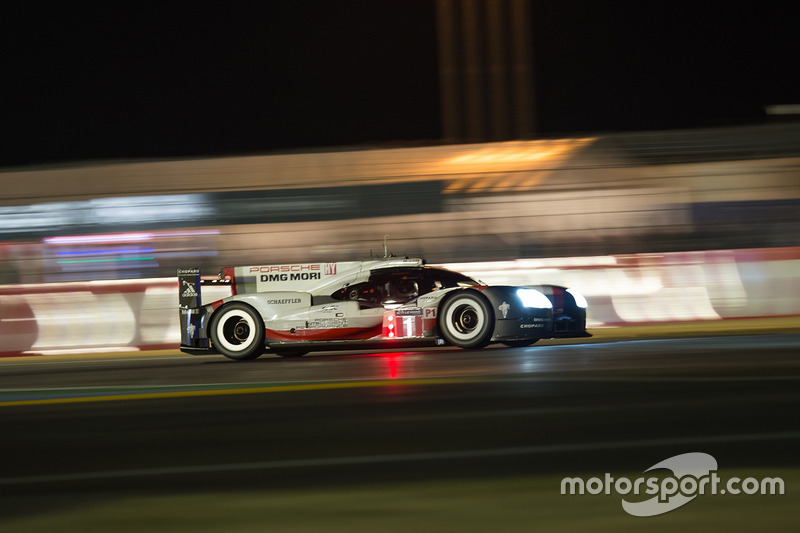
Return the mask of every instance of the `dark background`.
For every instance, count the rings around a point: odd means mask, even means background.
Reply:
[[[332,2],[168,3],[124,2],[56,5],[31,3],[2,10],[3,132],[0,167],[97,159],[148,158],[262,153],[279,150],[352,145],[396,145],[440,142],[441,132],[436,42],[436,6],[434,0],[405,0],[401,2],[349,1]],[[800,103],[797,68],[800,39],[796,24],[800,9],[769,2],[531,2],[538,134],[543,137],[590,132],[715,126],[764,121],[764,104]]]

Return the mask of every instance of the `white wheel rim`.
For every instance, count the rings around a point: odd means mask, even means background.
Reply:
[[[445,324],[450,335],[459,340],[464,341],[468,341],[472,340],[478,336],[482,330],[486,319],[482,308],[473,300],[469,298],[457,298],[449,305],[445,317]],[[466,333],[459,332],[455,327],[453,319],[455,314],[459,307],[465,306],[466,304],[476,313],[476,325],[472,330]]]
[[[216,335],[218,343],[227,350],[233,352],[240,352],[245,350],[252,345],[256,332],[256,326],[254,320],[249,314],[237,309],[233,309],[225,312],[222,314],[216,324]],[[233,343],[228,341],[225,334],[225,326],[230,320],[243,321],[249,326],[249,333],[246,339],[238,344]]]

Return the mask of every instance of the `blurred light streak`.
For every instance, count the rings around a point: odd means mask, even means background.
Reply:
[[[544,258],[540,259],[520,259],[508,261],[493,261],[458,263],[449,263],[446,268],[459,271],[465,268],[469,268],[473,272],[484,270],[491,270],[495,272],[506,270],[510,270],[552,268],[573,268],[582,267],[615,266],[618,264],[618,259],[613,256],[587,256],[583,257]]]
[[[194,250],[188,249],[186,250],[171,252],[159,252],[158,257],[160,259],[185,258],[192,259],[200,257],[210,257],[217,256],[218,252],[215,250]]]
[[[194,221],[209,215],[213,209],[207,204],[206,195],[202,194],[172,194],[174,195],[138,196],[99,198],[90,200],[86,203],[73,202],[73,209],[85,209],[89,222],[99,224],[137,223],[146,223],[172,221]]]
[[[488,145],[444,160],[440,165],[444,172],[456,178],[443,190],[445,194],[482,192],[493,193],[511,190],[518,191],[535,188],[547,177],[547,173],[542,171],[556,167],[575,151],[589,145],[598,139],[591,138],[530,141],[499,143]],[[536,174],[531,171],[541,171]]]
[[[79,251],[67,251],[57,252],[57,255],[62,256],[87,255],[99,255],[139,253],[150,253],[155,252],[155,248],[147,248],[145,249],[135,249],[113,250],[101,250]]]
[[[551,160],[569,153],[596,141],[595,137],[588,138],[532,141],[522,142],[499,143],[485,147],[479,148],[473,151],[444,160],[444,165],[461,166],[467,166],[471,167],[477,164],[489,164],[494,165],[500,163],[530,163]]]
[[[131,242],[147,241],[152,240],[156,235],[152,233],[121,233],[120,234],[90,235],[60,236],[43,238],[43,242],[47,244],[63,245],[70,244],[95,244],[108,243]]]
[[[123,257],[121,258],[114,258],[92,259],[68,260],[58,260],[57,263],[60,264],[75,264],[109,262],[141,261],[152,261],[155,259],[152,257]]]
[[[387,361],[389,372],[389,377],[392,379],[397,379],[399,375],[399,366],[398,357],[394,354],[388,357]]]
[[[771,105],[765,106],[765,112],[769,115],[800,115],[800,104],[786,104],[784,105]]]
[[[101,354],[111,352],[140,352],[139,348],[135,346],[105,346],[93,348],[89,347],[84,348],[64,349],[54,349],[32,350],[24,352],[22,354],[31,355],[60,355],[83,354]]]
[[[160,237],[177,237],[194,236],[215,235],[219,235],[221,230],[215,229],[192,229],[194,230],[176,231],[167,231],[159,232],[158,235]]]

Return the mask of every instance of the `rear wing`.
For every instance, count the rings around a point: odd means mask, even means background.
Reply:
[[[203,279],[201,276],[201,270],[197,267],[177,269],[178,285],[179,308],[194,308],[202,306],[201,293],[201,287],[204,285],[232,285],[232,281],[229,276],[223,275],[224,271],[216,278]]]

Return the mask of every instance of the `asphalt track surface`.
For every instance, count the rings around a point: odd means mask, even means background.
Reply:
[[[574,475],[619,471],[639,472],[672,455],[700,451],[714,455],[721,468],[763,468],[776,474],[800,464],[800,333],[503,348],[468,351],[446,348],[390,352],[324,353],[289,359],[266,357],[250,362],[232,362],[220,356],[163,355],[74,358],[15,358],[0,361],[0,463],[0,514],[44,512],[60,498],[91,498],[106,493],[181,493],[206,490],[281,489],[372,483],[549,474]]]

